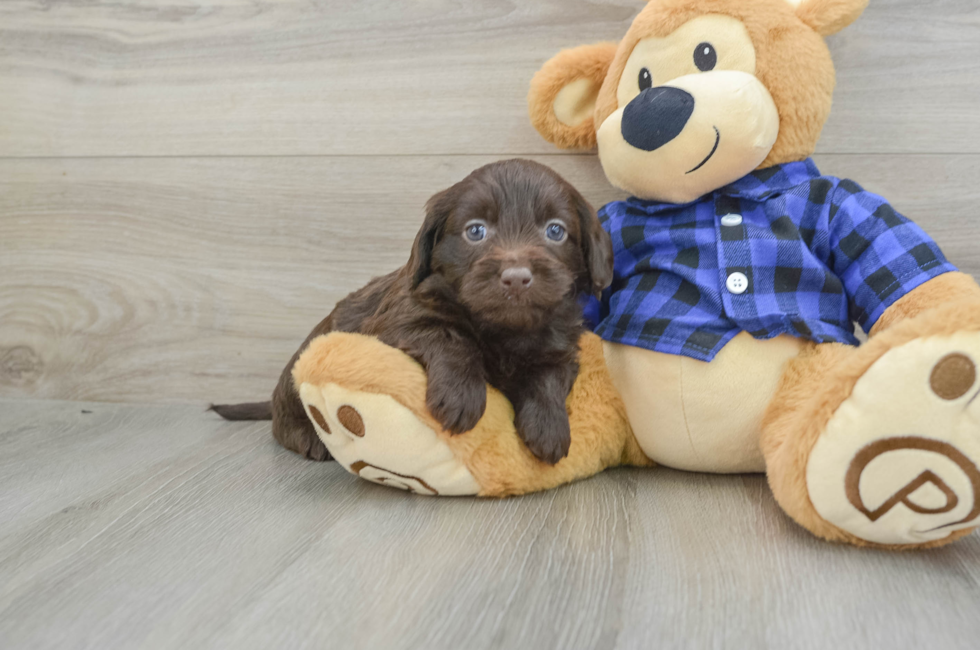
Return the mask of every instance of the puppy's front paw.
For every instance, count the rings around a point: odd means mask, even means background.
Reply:
[[[521,407],[515,417],[515,425],[518,433],[534,456],[546,463],[553,465],[568,455],[571,441],[568,416],[563,406],[551,406],[533,401],[527,401]]]
[[[435,419],[441,424],[443,428],[453,434],[459,434],[473,429],[482,417],[486,408],[486,386],[482,378],[459,378],[455,381],[434,379],[430,377],[426,396],[427,408]]]

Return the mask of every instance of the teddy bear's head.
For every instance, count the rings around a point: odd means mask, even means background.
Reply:
[[[564,50],[547,62],[532,81],[528,104],[533,124],[545,138],[562,148],[597,148],[606,175],[613,184],[640,198],[685,204],[736,180],[755,169],[807,158],[813,151],[830,109],[834,84],[834,68],[823,38],[856,20],[869,0],[651,0],[635,19],[620,43],[603,43]]]

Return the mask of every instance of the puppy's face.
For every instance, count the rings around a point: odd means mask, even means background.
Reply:
[[[603,231],[593,210],[575,189],[548,168],[529,161],[513,160],[485,166],[429,202],[427,219],[412,259],[424,263],[426,239],[431,241],[427,270],[419,263],[416,278],[419,284],[430,275],[437,276],[455,290],[456,298],[479,322],[510,329],[530,329],[542,326],[558,306],[584,292],[597,293],[610,284],[612,275],[612,251],[608,235]]]

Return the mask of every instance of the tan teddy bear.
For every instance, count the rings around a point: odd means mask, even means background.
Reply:
[[[597,331],[581,338],[581,372],[567,403],[573,436],[569,456],[553,467],[537,462],[517,439],[508,402],[491,387],[485,416],[472,432],[450,437],[425,410],[425,372],[407,356],[369,337],[336,333],[314,340],[295,365],[294,381],[318,434],[337,461],[362,478],[425,494],[501,496],[546,489],[623,464],[713,472],[766,472],[777,502],[800,524],[825,539],[892,548],[937,546],[963,536],[980,523],[980,286],[950,265],[926,233],[854,182],[821,175],[809,158],[831,106],[835,72],[823,38],[858,18],[867,0],[651,0],[620,42],[585,46],[558,53],[533,79],[529,101],[532,122],[543,136],[563,149],[596,147],[609,181],[634,195],[599,211],[616,249],[616,275],[611,291],[589,309]],[[869,331],[870,341],[858,347],[853,320]]]

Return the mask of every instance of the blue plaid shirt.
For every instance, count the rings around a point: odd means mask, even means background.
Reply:
[[[763,340],[783,333],[815,341],[855,344],[854,320],[868,332],[890,304],[929,279],[954,269],[927,233],[894,210],[883,198],[868,192],[852,181],[821,175],[811,159],[757,171],[694,202],[681,205],[631,199],[609,203],[599,211],[600,219],[612,238],[615,255],[614,281],[600,301],[594,300],[586,306],[586,317],[603,339],[708,361],[741,330]]]

